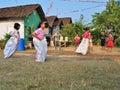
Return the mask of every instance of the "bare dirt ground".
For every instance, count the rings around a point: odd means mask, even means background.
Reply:
[[[64,47],[60,50],[55,50],[54,47],[48,47],[48,57],[71,57],[80,58],[80,60],[117,60],[120,64],[120,48],[112,48],[114,49],[110,52],[106,50],[101,50],[101,47],[97,46],[94,46],[94,47],[93,51],[89,52],[88,54],[84,56],[80,54],[76,54],[75,51],[75,47],[71,46],[69,47]],[[31,55],[34,55],[35,54],[35,50],[33,48],[32,50],[18,51],[15,53],[18,55],[29,55],[27,56]]]

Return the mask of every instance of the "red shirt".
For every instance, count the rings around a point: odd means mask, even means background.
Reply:
[[[75,40],[76,43],[79,43],[80,41],[80,37],[78,36],[76,36],[74,40]]]

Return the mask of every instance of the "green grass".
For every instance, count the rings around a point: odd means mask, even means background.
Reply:
[[[49,56],[47,60],[49,60],[47,62],[43,63],[38,63],[34,62],[34,56],[17,56],[17,55],[12,58],[7,60],[4,60],[1,55],[0,58],[0,90],[120,90],[120,66],[117,62],[110,60],[80,60],[80,58],[62,58],[54,56]]]

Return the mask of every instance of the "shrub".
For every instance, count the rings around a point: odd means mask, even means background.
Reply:
[[[118,47],[120,47],[120,37],[115,40],[115,45]]]
[[[5,44],[9,39],[10,39],[11,35],[7,33],[4,35]]]
[[[4,49],[5,44],[5,40],[3,39],[1,39],[0,42],[0,49]]]
[[[76,35],[77,34],[81,37],[83,33],[84,32],[83,27],[80,23],[74,23],[76,24],[71,24],[63,27],[61,31],[60,29],[60,33],[61,33],[63,37],[68,37],[70,43],[71,41],[72,45],[74,42],[74,38]]]
[[[93,44],[95,45],[99,45],[100,41],[100,31],[98,30],[95,30],[91,31],[91,32],[93,36]]]

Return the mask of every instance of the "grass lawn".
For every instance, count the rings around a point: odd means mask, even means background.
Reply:
[[[47,59],[48,61],[44,63],[38,63],[34,62],[34,57],[33,55],[29,56],[23,56],[17,55],[10,59],[6,60],[5,61],[1,55],[0,56],[0,90],[120,90],[120,64],[112,60],[80,60],[80,58],[59,57],[55,56],[49,56]]]

